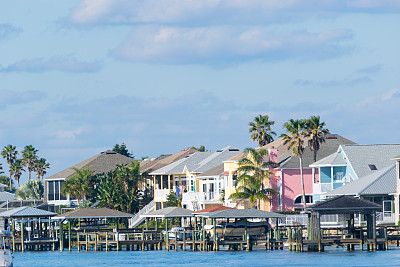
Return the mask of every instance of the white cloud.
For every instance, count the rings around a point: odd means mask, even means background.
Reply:
[[[252,24],[260,21],[285,23],[299,19],[307,19],[319,13],[339,13],[358,12],[362,11],[369,12],[389,12],[398,11],[400,6],[398,0],[385,1],[373,0],[340,1],[302,0],[200,0],[110,0],[84,0],[74,9],[70,15],[70,21],[77,24],[118,23],[190,23],[207,22],[211,24],[219,24],[239,22],[247,22]]]
[[[400,97],[400,89],[396,88],[391,90],[390,90],[382,95],[381,98],[381,100],[385,101],[389,101],[390,100],[394,97]]]
[[[340,44],[341,40],[349,39],[352,35],[350,31],[343,29],[313,33],[305,31],[300,31],[285,33],[275,33],[262,28],[240,29],[233,27],[192,28],[147,26],[135,28],[127,38],[113,51],[113,55],[124,60],[143,62],[179,63],[188,64],[205,63],[246,61],[253,60],[269,61],[278,59],[295,58],[302,60],[318,59],[338,56],[348,53],[349,48]]]
[[[35,72],[56,71],[75,72],[73,73],[86,72],[93,72],[97,71],[101,69],[102,65],[99,61],[91,62],[86,62],[80,61],[75,58],[71,57],[59,56],[54,56],[48,59],[40,58],[29,59],[25,59],[4,67],[0,66],[0,72]]]

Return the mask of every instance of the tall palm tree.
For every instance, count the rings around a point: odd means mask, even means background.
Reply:
[[[274,140],[273,136],[277,136],[275,132],[271,130],[271,126],[275,124],[275,122],[269,120],[269,116],[267,115],[264,116],[260,115],[259,116],[254,118],[254,122],[250,122],[249,125],[250,126],[249,133],[251,133],[251,139],[252,141],[256,141],[260,147],[261,147],[273,141],[275,141]]]
[[[20,186],[20,178],[22,174],[22,171],[26,171],[22,168],[24,167],[22,159],[16,159],[10,167],[10,174],[12,174],[13,175],[15,180],[18,182],[18,189]]]
[[[251,196],[250,202],[256,200],[254,199],[269,201],[268,195],[274,192],[269,189],[265,189],[265,179],[269,179],[273,173],[268,168],[275,165],[275,163],[269,162],[268,156],[268,152],[265,148],[258,151],[252,148],[246,148],[247,155],[239,161],[239,166],[237,170],[239,175],[236,181],[236,185],[240,184],[236,193],[232,197],[232,199],[243,198],[246,194],[250,194],[248,198]],[[260,196],[264,194],[265,198]],[[257,190],[257,186],[259,187]]]
[[[8,166],[9,164],[10,180],[10,192],[12,189],[12,179],[11,166],[17,158],[18,152],[16,149],[16,147],[9,144],[10,145],[5,146],[1,152],[1,155],[6,159]]]
[[[324,141],[325,143],[325,135],[329,133],[330,133],[328,129],[324,129],[325,123],[326,122],[320,122],[320,116],[311,116],[306,122],[306,126],[305,128],[306,132],[305,136],[311,138],[308,140],[308,144],[310,148],[314,153],[314,162],[316,162],[317,157],[317,153],[320,148],[320,146]]]
[[[31,173],[35,168],[35,166],[38,156],[36,155],[38,151],[31,145],[27,145],[29,146],[25,146],[24,150],[22,151],[23,159],[23,164],[28,167],[27,168],[29,177],[29,180],[31,180]]]
[[[304,144],[305,132],[306,120],[295,120],[291,119],[286,123],[285,122],[284,127],[287,133],[280,136],[283,137],[285,146],[288,143],[288,150],[292,149],[293,153],[299,158],[300,170],[301,179],[302,193],[302,197],[305,210],[306,208],[306,202],[304,182],[303,171],[302,157],[304,150]]]
[[[36,161],[35,168],[34,170],[36,171],[36,176],[38,180],[42,179],[43,181],[43,178],[46,173],[47,169],[51,168],[49,163],[46,163],[46,159],[42,158],[40,158],[40,159]]]

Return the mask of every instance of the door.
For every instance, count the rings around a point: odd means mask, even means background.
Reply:
[[[383,214],[384,218],[387,218],[392,216],[392,201],[388,200],[384,200],[386,201],[383,201]]]

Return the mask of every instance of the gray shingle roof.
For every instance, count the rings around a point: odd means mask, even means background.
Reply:
[[[135,216],[132,214],[127,213],[114,210],[106,208],[87,208],[85,209],[79,209],[67,212],[63,214],[52,217],[55,219],[64,219],[83,218],[130,218]]]
[[[193,215],[193,211],[179,207],[168,207],[166,208],[154,211],[149,212],[143,215],[141,215],[142,217],[159,218],[168,218],[187,217],[192,217]]]
[[[329,166],[346,166],[346,163],[342,155],[338,152],[336,152],[310,165],[310,167]]]
[[[253,209],[227,209],[225,210],[217,211],[204,214],[202,214],[196,215],[201,217],[216,218],[278,218],[287,217],[284,215],[276,213],[261,210]]]
[[[323,142],[317,154],[317,161],[324,158],[329,156],[337,151],[340,145],[347,144],[355,144],[354,142],[347,139],[339,135],[335,134],[331,134],[326,137],[324,144]],[[281,166],[278,168],[285,169],[299,169],[299,161],[298,157],[294,156],[291,151],[287,151],[289,152],[285,154],[284,153],[280,154],[278,152],[278,162]],[[313,163],[314,163],[314,152],[308,146],[306,140],[304,143],[305,147],[302,158],[303,160],[303,166],[306,167]]]
[[[376,171],[370,169],[368,165],[372,164],[376,166],[377,170],[380,170],[393,164],[393,158],[400,153],[400,144],[382,144],[378,145],[342,145],[342,148],[352,167],[358,177],[356,178],[362,178]]]
[[[185,168],[192,173],[202,173],[215,167],[221,164],[225,160],[241,152],[232,147],[227,147],[220,151],[214,152],[197,152],[185,158],[183,158],[149,174],[152,175],[158,175],[179,174],[183,174]]]
[[[24,206],[22,207],[21,207],[10,210],[0,213],[0,217],[5,217],[20,218],[24,217],[25,218],[29,218],[34,217],[32,218],[43,217],[50,217],[58,214],[56,213],[55,213],[31,207]]]
[[[69,178],[73,176],[76,172],[72,168],[83,169],[91,165],[90,169],[96,174],[104,173],[106,172],[113,171],[117,165],[125,164],[138,161],[120,154],[110,150],[108,150],[92,157],[73,166],[44,179],[47,180],[65,178]]]
[[[378,170],[368,175],[336,189],[330,192],[326,193],[327,196],[344,195],[386,195],[395,192],[397,187],[396,168],[392,161],[392,166],[387,167],[381,170]]]

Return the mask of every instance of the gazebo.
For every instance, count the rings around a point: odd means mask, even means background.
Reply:
[[[309,214],[308,239],[316,241],[319,246],[319,250],[323,250],[323,246],[321,249],[321,239],[323,239],[321,232],[321,226],[320,219],[321,215],[332,214],[342,214],[347,215],[347,230],[350,237],[354,238],[356,234],[354,230],[354,214],[363,214],[367,224],[367,238],[373,246],[373,249],[376,249],[376,212],[382,208],[382,206],[372,202],[354,197],[351,196],[341,195],[310,206],[305,211]],[[363,236],[361,236],[361,244],[362,242]],[[354,247],[354,244],[349,246]]]

